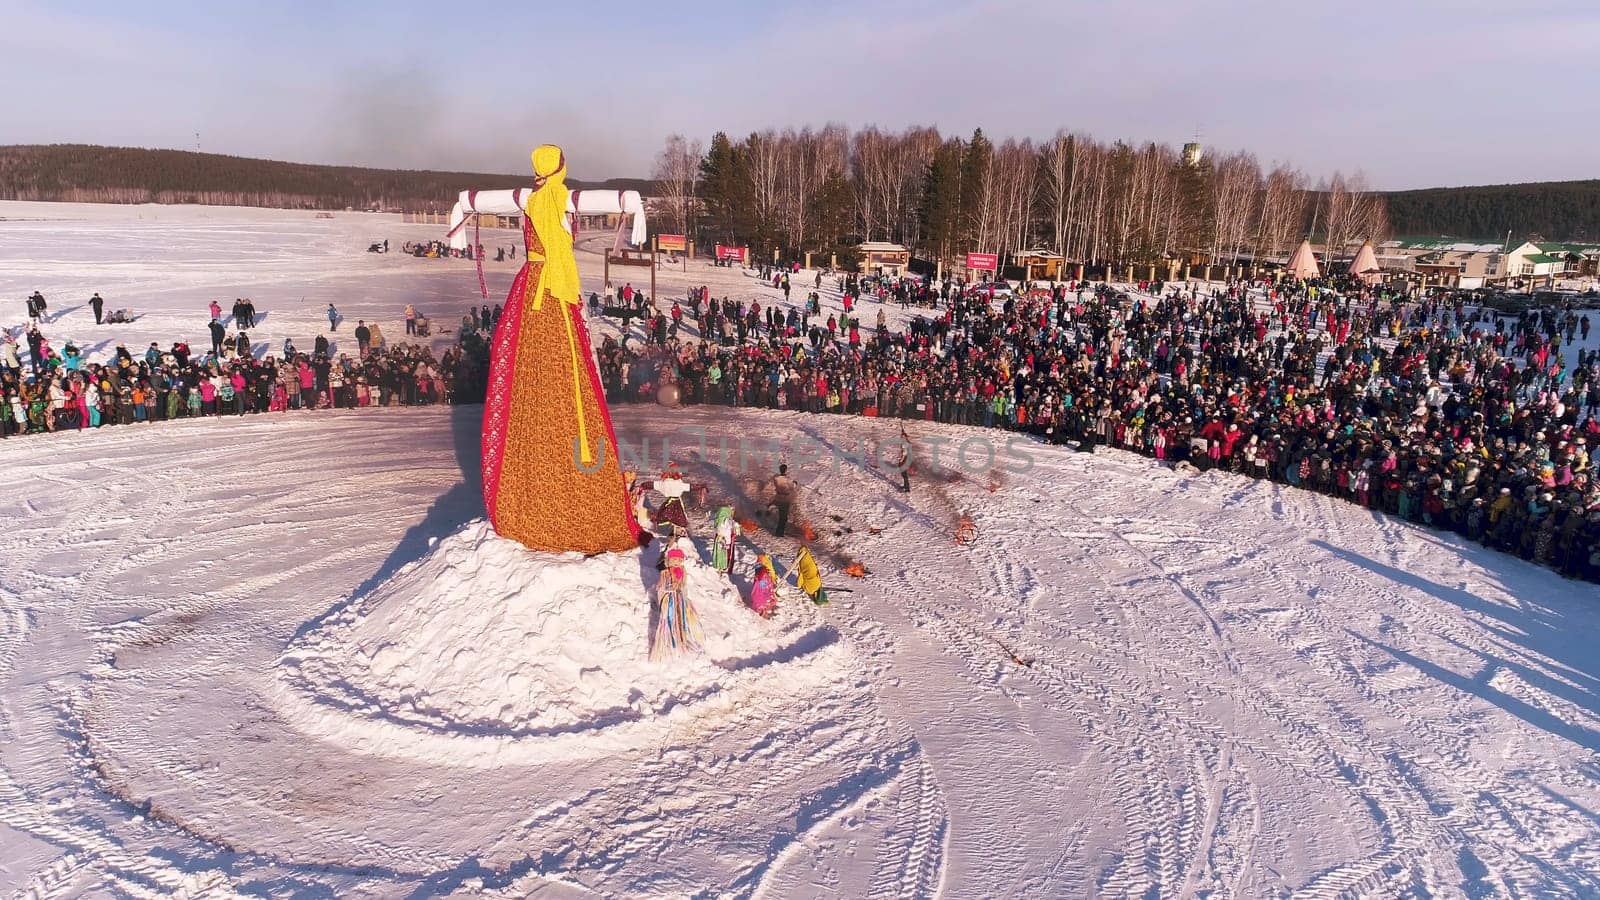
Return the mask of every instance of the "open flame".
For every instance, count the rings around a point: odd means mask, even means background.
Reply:
[[[737,522],[743,532],[747,534],[754,533],[759,530],[759,525],[754,519],[738,519]]]
[[[845,573],[854,577],[861,578],[865,577],[869,572],[861,562],[852,562],[843,569]]]
[[[962,545],[969,545],[977,540],[977,527],[970,514],[963,514],[954,535],[956,542]]]
[[[799,526],[803,540],[810,543],[816,539],[817,533],[811,524],[806,521],[800,521]]]

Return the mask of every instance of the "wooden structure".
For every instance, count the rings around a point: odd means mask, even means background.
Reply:
[[[1026,281],[1043,280],[1061,280],[1065,261],[1062,256],[1043,249],[1032,249],[1015,253],[1012,259],[1012,264],[1024,270],[1024,277]]]
[[[657,298],[656,287],[656,255],[654,250],[624,250],[618,251],[606,250],[604,262],[604,287],[608,288],[612,287],[611,266],[634,267],[648,267],[650,271],[650,288],[649,299],[653,304]]]
[[[857,246],[858,256],[858,269],[862,274],[881,275],[892,277],[902,277],[909,268],[911,257],[910,250],[901,245],[887,242],[863,242]]]

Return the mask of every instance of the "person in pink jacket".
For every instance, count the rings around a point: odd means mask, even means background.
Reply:
[[[215,401],[216,397],[216,388],[209,378],[201,378],[198,385],[200,391],[202,415],[214,415],[216,411]]]
[[[234,414],[242,416],[245,412],[248,381],[240,370],[236,369],[231,374],[230,381],[233,391]]]
[[[315,405],[315,372],[302,357],[297,366],[296,370],[300,391],[302,409],[313,409]]]

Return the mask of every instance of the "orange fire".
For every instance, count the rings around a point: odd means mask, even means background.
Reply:
[[[861,578],[865,577],[869,573],[864,565],[858,562],[852,562],[843,569],[845,573],[854,577]]]
[[[753,533],[759,530],[759,526],[757,522],[751,519],[739,519],[738,523],[744,533]]]
[[[807,542],[815,541],[817,533],[809,522],[801,521],[799,526],[803,540]]]
[[[964,514],[961,519],[954,536],[957,544],[966,545],[975,542],[977,538],[977,527],[970,515]]]

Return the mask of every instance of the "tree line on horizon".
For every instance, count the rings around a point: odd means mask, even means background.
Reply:
[[[1504,242],[1509,232],[1514,243],[1526,239],[1580,242],[1600,242],[1600,180],[1491,185],[1399,191],[1386,194],[1391,220],[1397,233],[1421,235],[1442,234]]]
[[[1179,149],[1156,143],[1105,142],[1064,131],[1045,141],[1008,138],[996,144],[980,128],[967,138],[945,136],[929,126],[896,131],[828,125],[820,129],[766,129],[736,140],[719,131],[707,146],[677,134],[667,137],[653,172],[666,229],[722,243],[748,244],[764,253],[838,252],[846,255],[858,241],[892,241],[934,259],[952,261],[968,251],[1007,254],[1040,247],[1080,262],[1148,263],[1188,256],[1219,260],[1287,255],[1308,232],[1326,236],[1337,247],[1350,238],[1384,239],[1389,230],[1385,203],[1360,174],[1337,173],[1314,185],[1305,173],[1285,163],[1263,168],[1254,155],[1241,151],[1212,158],[1186,159]]]
[[[1071,259],[1141,262],[1170,254],[1283,255],[1302,236],[1447,235],[1470,239],[1600,240],[1600,180],[1444,188],[1381,193],[1368,190],[1359,173],[1313,181],[1301,171],[1280,163],[1265,169],[1247,152],[1207,158],[1187,167],[1179,150],[1160,144],[1107,143],[1065,131],[1046,141],[945,137],[931,127],[898,131],[830,125],[820,129],[767,129],[736,140],[719,132],[708,147],[676,135],[667,139],[651,178],[572,183],[574,187],[632,189],[657,199],[669,229],[702,239],[790,251],[847,249],[860,240],[888,240],[947,257],[970,249],[996,253],[1042,245]],[[461,189],[523,186],[526,176],[315,165],[184,151],[73,145],[0,146],[0,199],[122,203],[193,203],[288,208],[447,211]]]
[[[138,203],[184,203],[323,210],[448,211],[461,190],[510,188],[529,185],[530,176],[417,170],[397,170],[305,164],[188,151],[79,145],[21,145],[0,147],[0,199],[71,202]],[[597,184],[574,183],[578,187],[649,188],[642,180],[617,179]]]

